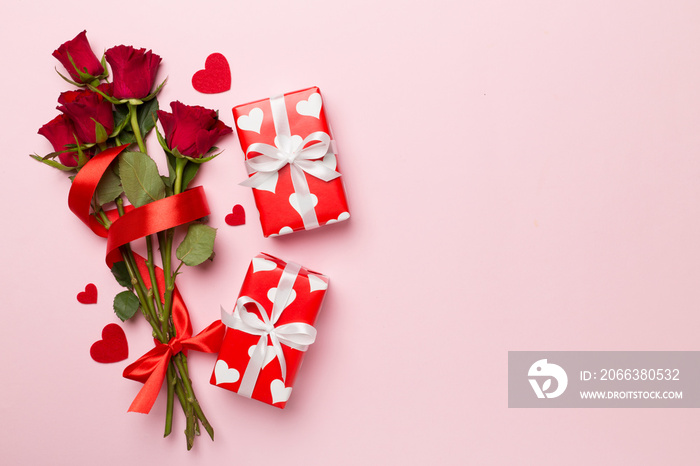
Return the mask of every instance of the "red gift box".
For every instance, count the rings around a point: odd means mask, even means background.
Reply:
[[[320,90],[316,87],[253,102],[232,108],[241,147],[246,155],[246,165],[251,178],[240,184],[252,187],[262,226],[264,237],[275,236],[299,230],[306,230],[348,219],[350,215],[342,180],[338,171],[335,146],[325,114]]]
[[[210,382],[221,387],[283,409],[289,397],[305,351],[315,341],[316,331],[313,325],[328,287],[329,278],[291,262],[287,263],[275,257],[261,253],[252,260],[232,314],[222,310],[222,322],[228,327]]]

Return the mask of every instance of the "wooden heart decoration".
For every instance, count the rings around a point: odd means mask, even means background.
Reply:
[[[192,84],[195,90],[207,94],[214,94],[228,91],[231,87],[231,74],[229,64],[225,56],[220,53],[212,53],[207,58],[205,62],[205,68],[196,72],[192,78]]]
[[[95,285],[90,283],[85,286],[85,291],[79,292],[77,295],[77,299],[79,303],[86,304],[93,304],[97,303],[97,289]]]
[[[245,224],[245,212],[243,206],[238,204],[233,207],[231,214],[226,215],[225,219],[225,223],[231,226],[236,226]]]
[[[91,358],[98,363],[110,363],[122,361],[128,357],[128,346],[125,334],[121,327],[116,324],[112,323],[105,326],[102,331],[102,339],[97,341],[91,346],[90,351]]]

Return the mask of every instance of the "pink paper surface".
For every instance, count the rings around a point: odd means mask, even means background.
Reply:
[[[699,350],[700,255],[700,6],[697,2],[567,1],[375,2],[238,2],[132,1],[93,7],[74,1],[34,3],[6,1],[0,33],[3,162],[1,242],[3,246],[0,405],[0,454],[4,464],[287,464],[326,465],[409,464],[690,464],[697,458],[698,412],[690,409],[640,409],[516,410],[507,408],[507,350]],[[52,150],[36,130],[56,115],[56,98],[67,86],[54,71],[53,49],[85,28],[96,52],[120,43],[150,48],[164,58],[158,78],[170,77],[160,99],[163,108],[172,100],[219,109],[221,118],[232,127],[231,107],[263,97],[315,85],[321,88],[340,153],[352,218],[346,223],[278,238],[263,239],[250,189],[237,185],[247,177],[238,141],[230,136],[219,145],[226,153],[203,168],[195,183],[204,185],[212,212],[210,224],[219,229],[214,263],[185,272],[178,281],[197,332],[218,317],[220,304],[231,310],[251,258],[261,250],[327,273],[332,282],[317,323],[318,339],[306,356],[290,402],[284,412],[208,385],[216,357],[192,352],[190,366],[197,394],[216,431],[216,443],[199,437],[192,452],[186,453],[181,412],[177,412],[172,436],[162,439],[166,398],[160,398],[149,416],[125,413],[141,385],[120,377],[124,367],[152,347],[148,325],[141,319],[123,325],[131,349],[129,360],[104,366],[91,361],[88,350],[107,323],[116,322],[110,300],[120,289],[103,263],[104,243],[68,212],[66,176],[32,161],[26,154]],[[204,95],[192,89],[191,78],[212,51],[224,53],[232,68],[232,89],[224,94]],[[246,226],[228,227],[223,220],[235,203],[250,213]],[[98,304],[84,307],[74,297],[91,281],[99,288]],[[160,149],[152,137],[149,147],[165,169]]]

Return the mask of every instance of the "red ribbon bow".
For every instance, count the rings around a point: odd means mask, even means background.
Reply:
[[[158,200],[138,208],[127,206],[125,215],[120,218],[115,210],[105,212],[112,223],[108,231],[90,213],[93,196],[100,179],[111,163],[127,146],[122,146],[103,151],[91,159],[76,175],[70,190],[68,200],[70,210],[96,234],[107,239],[106,261],[109,267],[121,260],[119,247],[137,239],[202,218],[210,213],[202,187],[193,188],[177,195]],[[190,349],[210,353],[219,352],[225,331],[225,326],[217,320],[194,337],[187,308],[176,286],[173,292],[172,320],[177,335],[166,344],[156,341],[156,346],[124,370],[123,377],[145,383],[128,410],[148,414],[156,400],[165,377],[169,360],[178,353]],[[152,288],[144,257],[134,254],[139,271],[147,288]],[[163,270],[156,266],[156,280],[162,301],[165,287]]]

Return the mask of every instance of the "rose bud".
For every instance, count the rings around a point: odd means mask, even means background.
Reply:
[[[48,139],[52,146],[55,152],[59,152],[68,150],[67,145],[71,144],[76,145],[75,133],[75,129],[70,119],[65,114],[60,114],[39,129],[38,133]],[[60,162],[64,165],[70,167],[75,167],[78,163],[78,157],[76,152],[63,152],[58,155]]]
[[[231,128],[218,119],[218,115],[215,111],[198,106],[189,106],[176,101],[170,104],[173,113],[158,110],[158,116],[165,133],[165,142],[170,150],[176,150],[181,154],[193,158],[200,158],[209,152],[219,138],[232,132]]]
[[[61,112],[70,117],[74,125],[78,138],[85,143],[100,143],[105,142],[114,129],[114,123],[111,103],[98,93],[89,90],[65,91],[59,97],[58,101],[61,106],[57,107]],[[98,86],[99,90],[108,95],[111,93],[111,85],[106,83]]]
[[[150,93],[154,83],[158,67],[162,58],[150,50],[140,49],[135,49],[131,46],[119,45],[106,51],[106,60],[110,65],[113,73],[114,97],[118,99],[141,99],[147,97]]]
[[[78,83],[89,83],[93,81],[104,73],[104,68],[93,52],[87,39],[85,30],[72,39],[66,42],[53,52],[53,56],[58,59],[68,72],[73,80]]]

